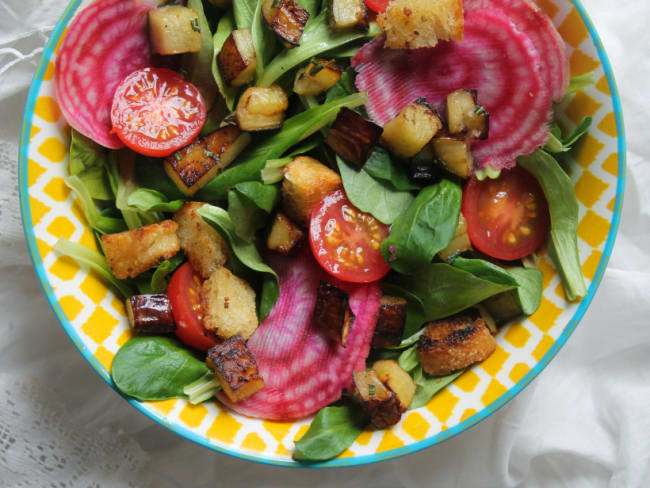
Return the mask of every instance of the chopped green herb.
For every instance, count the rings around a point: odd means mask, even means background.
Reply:
[[[175,152],[174,155],[175,159],[180,162],[182,160],[182,156],[179,152]]]
[[[488,113],[484,107],[479,105],[475,108],[474,113],[477,115],[485,115]]]
[[[211,158],[215,160],[215,161],[218,160],[218,159],[215,153],[211,151],[207,150],[205,150],[203,151],[205,156]]]
[[[319,59],[313,58],[312,57],[311,64],[313,65],[309,71],[309,75],[313,77],[317,75],[319,72],[325,68],[325,64],[321,61]]]
[[[368,386],[369,395],[375,395],[375,385],[371,385],[373,384],[369,385]]]
[[[193,31],[201,33],[201,29],[199,25],[198,19],[195,18],[190,21],[191,26]]]

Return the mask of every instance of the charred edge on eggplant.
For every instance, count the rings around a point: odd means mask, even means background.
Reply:
[[[126,300],[126,308],[128,320],[131,328],[135,331],[141,333],[171,333],[176,329],[176,325],[174,321],[170,302],[166,294],[151,294],[149,295],[135,295]]]
[[[336,64],[334,60],[329,60],[318,58],[313,58],[307,66],[302,68],[296,72],[293,89],[296,94],[303,95],[319,95],[333,86],[339,81],[342,75],[342,69]]]
[[[353,373],[353,378],[355,386],[355,394],[359,399],[363,408],[368,414],[373,425],[378,429],[384,429],[398,423],[401,418],[402,411],[402,407],[399,400],[394,392],[388,389],[379,379],[374,371],[370,370],[368,371],[358,371]]]
[[[417,100],[405,106],[396,117],[384,125],[384,130],[381,138],[383,143],[388,146],[392,153],[401,158],[411,158],[420,152],[443,127],[441,119],[435,109],[423,98],[418,98]]]
[[[297,243],[303,238],[303,232],[299,229],[297,225],[292,222],[283,214],[278,212],[275,217],[267,241],[267,248],[273,251],[279,252],[283,254],[289,254],[292,250],[296,248]]]
[[[343,290],[327,282],[321,281],[318,286],[316,303],[314,309],[312,319],[316,327],[321,329],[340,345],[345,347],[348,333],[350,328],[354,321],[355,316],[349,307],[349,294]]]
[[[470,138],[483,140],[488,138],[489,130],[489,114],[485,108],[477,103],[477,90],[460,89],[453,92],[447,96],[447,120],[450,133],[456,135],[463,135],[467,134]]]
[[[292,0],[265,0],[262,7],[263,16],[266,22],[282,43],[286,47],[290,49],[298,45],[306,24],[309,18],[309,13],[296,2]]]
[[[241,29],[232,32],[223,45],[218,57],[218,65],[227,83],[232,86],[242,86],[252,81],[254,77],[257,63],[255,50],[250,29]]]
[[[359,113],[345,107],[340,110],[334,123],[328,132],[326,139],[326,144],[339,155],[358,170],[364,165],[374,149],[374,147],[382,135],[383,129],[376,124],[363,118]]]
[[[336,31],[356,28],[365,29],[369,27],[369,21],[367,9],[364,0],[330,0],[329,5],[329,21],[331,29]]]
[[[403,369],[396,360],[378,360],[373,363],[372,368],[379,380],[391,391],[395,393],[401,406],[401,412],[405,412],[410,405],[414,396],[416,390],[416,386],[410,374]]]
[[[431,143],[436,158],[443,163],[445,169],[451,173],[463,179],[469,178],[474,170],[474,159],[472,154],[469,140],[465,138],[459,138],[447,136],[441,136],[433,139]]]
[[[372,347],[385,347],[398,345],[401,341],[405,325],[407,309],[407,304],[406,300],[400,297],[385,296],[381,298],[378,316],[372,339]]]

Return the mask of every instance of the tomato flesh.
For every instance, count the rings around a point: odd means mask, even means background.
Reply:
[[[177,73],[169,69],[148,67],[131,73],[118,85],[113,100],[111,111],[111,119],[113,130],[125,145],[135,151],[149,156],[158,157],[168,156],[178,149],[190,143],[198,134],[205,123],[206,115],[206,105],[198,89]]]
[[[548,233],[550,219],[546,200],[538,181],[529,173],[518,166],[509,170],[502,170],[499,178],[480,181],[474,177],[469,180],[464,189],[462,207],[462,212],[467,221],[467,230],[471,242],[478,250],[490,256],[504,260],[514,260],[527,256],[538,248],[544,241]]]
[[[200,296],[201,278],[194,271],[188,261],[180,267],[171,277],[167,292],[172,308],[172,313],[177,327],[175,332],[180,341],[195,349],[206,351],[221,342],[212,333],[204,328],[202,318],[202,312]]]
[[[383,277],[390,269],[380,252],[380,243],[388,236],[389,228],[369,214],[362,212],[351,204],[343,190],[336,190],[326,196],[312,212],[309,233],[312,252],[322,267],[330,274],[344,281],[359,283],[373,282]]]
[[[384,13],[387,8],[389,1],[390,0],[365,0],[365,2],[366,6],[372,10],[377,13],[382,13],[383,11]]]

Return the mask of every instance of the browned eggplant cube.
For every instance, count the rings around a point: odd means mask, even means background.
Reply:
[[[294,0],[265,0],[262,6],[263,17],[271,29],[281,41],[285,47],[292,48],[298,45],[306,24],[309,18],[309,13],[304,9]]]
[[[459,138],[444,136],[434,138],[431,142],[432,147],[437,158],[443,163],[445,168],[451,173],[461,178],[466,179],[470,177],[474,169],[474,159],[471,152],[470,141],[465,138]]]
[[[383,131],[381,127],[366,119],[356,112],[345,107],[340,110],[334,123],[328,132],[326,140],[327,145],[350,164],[359,169],[363,166],[371,154]]]
[[[315,326],[323,331],[340,345],[345,347],[347,336],[355,317],[349,307],[349,294],[343,290],[329,283],[321,281],[318,286],[316,303],[313,311],[312,320]]]
[[[292,222],[283,214],[278,212],[275,217],[267,241],[267,245],[268,249],[285,254],[289,254],[303,237],[303,232],[299,229],[297,225]]]
[[[396,117],[384,125],[382,137],[382,142],[387,145],[391,152],[397,156],[404,158],[409,158],[415,156],[426,146],[442,127],[442,123],[437,113],[425,99],[420,98],[404,107]]]
[[[384,429],[397,423],[401,419],[402,407],[396,393],[388,389],[379,379],[374,371],[370,370],[368,371],[357,371],[353,373],[353,378],[355,386],[355,394],[359,399],[364,409],[368,414],[373,425],[379,429]]]
[[[258,367],[255,359],[241,336],[235,335],[218,345],[211,348],[208,352],[206,362],[216,375],[224,392],[232,402],[236,403],[249,397],[264,387],[264,382],[259,373]]]
[[[477,101],[477,90],[458,89],[447,96],[447,118],[449,133],[456,135],[463,135],[467,134],[471,139],[487,139],[489,131],[489,113]]]
[[[369,21],[367,9],[364,0],[330,0],[329,7],[329,22],[332,30],[337,31],[352,29],[356,28],[360,29],[364,29],[368,27]]]
[[[298,70],[294,79],[294,84],[293,88],[294,92],[300,95],[319,95],[334,86],[340,79],[342,75],[342,69],[332,60],[317,58],[311,60],[308,65]]]
[[[410,374],[401,367],[397,361],[393,360],[378,360],[373,363],[372,369],[375,373],[377,377],[387,388],[395,393],[400,404],[401,408],[401,412],[405,412],[408,408],[414,396],[416,390],[416,386]]]
[[[131,327],[134,331],[144,333],[168,333],[173,332],[176,328],[172,313],[171,304],[166,294],[151,294],[149,295],[135,295],[126,300],[126,308],[128,320]]]
[[[229,85],[237,87],[242,86],[253,81],[255,75],[257,62],[255,49],[250,29],[242,29],[240,30],[234,30],[224,43],[221,50],[218,55],[218,65],[226,81]]]
[[[282,88],[278,85],[272,85],[268,87],[249,87],[242,95],[238,102],[235,115],[238,126],[245,131],[261,131],[275,129],[281,127],[284,120],[285,112],[289,105],[288,98]]]
[[[401,297],[385,296],[380,299],[379,312],[374,332],[372,342],[372,347],[383,347],[396,346],[401,342],[405,325],[407,309],[407,301]]]

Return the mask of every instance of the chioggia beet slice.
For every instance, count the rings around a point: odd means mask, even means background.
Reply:
[[[296,257],[275,255],[268,260],[280,277],[280,296],[272,311],[249,340],[248,347],[256,359],[260,373],[266,383],[264,388],[246,400],[236,403],[231,403],[225,395],[220,394],[219,399],[236,412],[252,417],[281,421],[303,418],[310,415],[339,398],[344,388],[352,386],[352,375],[354,371],[365,370],[365,360],[368,354],[379,307],[381,292],[379,283],[357,284],[345,283],[337,280],[323,271],[307,247]],[[344,348],[313,324],[311,320],[319,284],[321,280],[330,282],[349,293],[349,306],[356,317],[350,328]]]
[[[158,4],[153,0],[96,0],[76,16],[65,35],[63,42],[57,54],[55,70],[55,82],[58,101],[62,112],[69,124],[75,129],[103,146],[115,149],[123,147],[123,143],[111,131],[111,121],[110,114],[113,96],[117,86],[127,75],[136,70],[151,65],[151,59],[147,23],[147,12]]]

